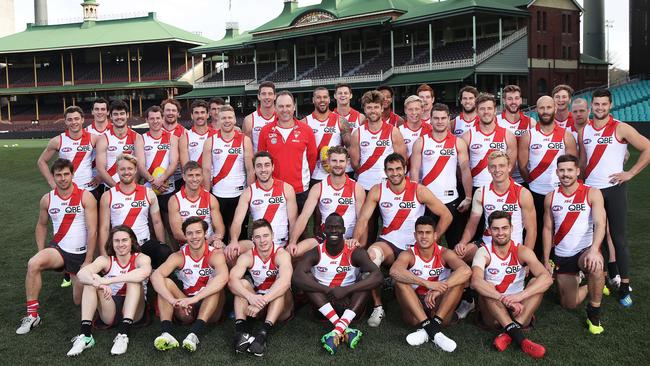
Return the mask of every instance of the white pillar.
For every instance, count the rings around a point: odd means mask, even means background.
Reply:
[[[226,53],[222,52],[222,59],[221,63],[222,71],[222,82],[225,83],[225,54]],[[214,71],[211,68],[210,72]],[[212,66],[212,62],[211,60],[211,64]]]
[[[318,46],[314,45],[314,68],[318,67],[317,66],[317,47]]]
[[[275,51],[275,72],[277,72],[278,68],[278,63],[277,52],[277,48]]]
[[[297,52],[296,45],[295,42],[293,46],[294,70],[294,80],[297,79]]]
[[[477,61],[477,52],[476,47],[477,49],[476,34],[476,17],[474,14],[472,17],[472,29],[473,33],[472,37],[473,45],[473,64],[475,65]]]
[[[502,47],[502,18],[499,18],[499,49],[503,48]]]
[[[415,55],[414,54],[414,36],[412,33],[410,38],[411,52],[411,60],[413,60]]]

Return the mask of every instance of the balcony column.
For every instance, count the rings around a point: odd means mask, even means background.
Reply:
[[[473,64],[475,65],[477,62],[477,55],[476,28],[476,17],[474,14],[472,17],[472,37],[473,51],[472,49],[473,55]]]
[[[258,77],[257,60],[257,55],[256,48],[254,48],[253,52],[254,70],[254,78],[256,83],[257,83]]]
[[[130,48],[127,48],[127,61],[128,77],[128,81],[131,82],[131,59]],[[129,109],[130,111],[133,109]]]
[[[342,59],[342,40],[340,36],[338,38],[338,44],[339,62],[339,76],[341,77],[343,76]]]
[[[223,51],[221,55],[222,57],[221,61],[222,73],[222,83],[225,83],[225,69],[226,71],[225,62],[225,54]],[[212,62],[211,60],[211,64],[212,66]],[[212,69],[211,67],[211,71],[212,73]]]
[[[140,50],[138,47],[137,52],[137,66],[138,78],[138,82],[141,82],[141,63]],[[142,114],[141,112],[140,115]]]
[[[60,54],[61,70],[62,84],[60,85],[65,85],[65,71],[64,64],[63,53]],[[100,54],[100,78],[101,76],[101,52]]]
[[[433,49],[432,29],[432,25],[430,22],[428,26],[429,47],[429,67],[430,71],[432,69],[433,59],[433,53],[432,55]]]
[[[499,49],[503,48],[502,47],[502,18],[499,18]]]
[[[33,68],[34,82],[34,86],[37,87],[38,87],[38,80],[36,66],[36,59],[34,55],[33,57]]]
[[[39,105],[39,100],[38,96],[35,96],[35,104],[36,120],[40,120]]]
[[[391,51],[390,49],[391,55],[391,68],[395,66],[394,61],[394,32],[392,29],[390,32],[390,45]]]
[[[103,84],[103,73],[102,58],[102,54],[100,49],[99,54],[99,64],[100,80],[100,84]]]
[[[71,84],[74,85],[75,85],[74,68],[74,62],[72,53],[70,53],[70,57],[71,73]]]
[[[5,74],[6,86],[8,90],[9,88],[9,65],[7,57],[5,57]]]
[[[294,69],[294,80],[298,79],[297,78],[297,50],[296,45],[294,42],[293,49]]]
[[[167,46],[167,54],[168,72],[168,80],[171,80],[172,78],[171,61],[171,55],[170,46]]]

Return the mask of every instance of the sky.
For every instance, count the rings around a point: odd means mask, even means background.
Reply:
[[[176,0],[99,0],[98,12],[100,19],[144,15],[148,12],[155,11],[159,20],[186,30],[199,33],[208,38],[217,40],[223,37],[226,22],[235,21],[239,23],[240,31],[252,29],[272,19],[281,12],[284,0],[232,0],[229,11],[229,0],[184,0],[180,2]],[[605,0],[605,19],[614,21],[609,37],[611,41],[611,61],[617,68],[628,69],[629,61],[629,36],[628,32],[629,20],[629,0]],[[81,0],[48,0],[48,18],[50,24],[80,21],[82,17]],[[14,0],[16,32],[25,30],[25,24],[34,21],[33,0]],[[299,7],[319,3],[321,0],[299,0]],[[577,1],[582,4],[583,0]]]

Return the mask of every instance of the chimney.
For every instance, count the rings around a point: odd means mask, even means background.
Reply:
[[[35,25],[47,25],[48,23],[47,6],[47,0],[34,0]]]
[[[297,0],[284,0],[284,5],[283,9],[282,14],[286,14],[290,13],[299,6]]]
[[[583,30],[584,35],[583,50],[584,53],[603,60],[607,59],[605,47],[605,27],[604,0],[584,0],[584,11],[582,18],[584,23]]]
[[[239,29],[238,22],[226,22],[226,31],[224,39],[225,38],[233,38],[239,35]]]
[[[98,15],[97,14],[97,9],[99,5],[95,0],[84,0],[81,5],[83,9],[84,15],[84,23],[82,28],[86,28],[92,26],[97,19]]]

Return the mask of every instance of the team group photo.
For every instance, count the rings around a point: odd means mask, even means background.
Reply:
[[[588,17],[602,16],[604,1],[504,1],[489,11],[448,0],[433,5],[423,0],[323,1],[308,6],[285,0],[280,15],[268,15],[250,32],[228,22],[224,39],[215,42],[160,22],[153,16],[107,20],[97,19],[98,2],[85,0],[83,23],[70,24],[68,32],[103,32],[116,40],[95,59],[89,46],[79,49],[67,40],[36,40],[62,32],[47,22],[47,1],[34,1],[36,21],[45,12],[45,22],[0,39],[0,58],[7,90],[0,89],[0,121],[7,126],[0,156],[6,219],[1,235],[5,240],[2,329],[8,360],[16,364],[257,363],[417,363],[446,362],[588,364],[604,362],[635,365],[649,356],[642,327],[647,319],[645,232],[650,210],[647,192],[650,130],[640,122],[650,120],[650,82],[641,77],[611,84],[607,62],[585,54],[572,75],[569,61],[546,71],[546,45],[533,52],[534,44],[547,38],[546,31],[580,40],[579,26],[596,27]],[[153,24],[177,35],[165,48],[117,40],[117,29],[151,33]],[[53,48],[42,54],[19,45],[20,39]],[[369,31],[382,11],[389,16],[375,33]],[[518,65],[516,52],[528,52],[528,62]],[[585,53],[599,45],[585,35]],[[562,58],[572,59],[571,47],[562,46]],[[473,65],[469,72],[456,70],[464,61]],[[229,12],[240,3],[223,2]],[[92,70],[98,61],[98,84]],[[32,120],[20,127],[23,114]]]

